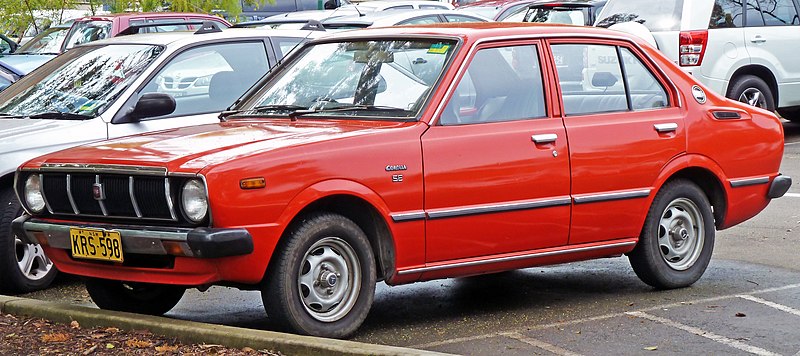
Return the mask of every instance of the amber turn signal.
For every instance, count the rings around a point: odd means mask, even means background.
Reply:
[[[264,188],[266,185],[265,179],[262,177],[258,177],[260,178],[252,178],[244,179],[240,180],[240,188],[243,189],[257,189]]]

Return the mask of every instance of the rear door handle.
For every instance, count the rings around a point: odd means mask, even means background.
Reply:
[[[752,37],[750,41],[753,43],[763,43],[767,41],[766,38],[765,38],[760,35],[754,35],[756,36]]]
[[[540,134],[538,135],[532,135],[531,139],[534,143],[539,144],[554,143],[557,139],[557,135],[555,134]]]
[[[674,132],[676,131],[678,127],[677,123],[664,123],[662,124],[656,124],[655,123],[654,128],[657,132],[662,133]]]

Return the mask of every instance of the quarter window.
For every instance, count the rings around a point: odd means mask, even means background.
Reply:
[[[709,24],[709,28],[735,28],[742,27],[742,4],[740,0],[716,0],[713,7]]]
[[[800,19],[798,19],[798,14],[792,0],[759,0],[758,2],[762,11],[764,21],[766,26],[776,26],[795,25],[800,24]]]
[[[464,75],[461,79],[444,110],[440,121],[441,125],[452,125],[506,121],[545,117],[545,109],[542,79],[537,47],[531,45],[481,49],[476,53]]]
[[[561,89],[565,115],[573,115],[659,108],[668,106],[667,94],[662,85],[643,63],[627,49],[606,45],[560,44],[552,47]]]

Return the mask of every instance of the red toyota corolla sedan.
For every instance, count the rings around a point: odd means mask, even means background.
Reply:
[[[163,314],[176,304],[186,289],[221,284],[261,290],[267,315],[288,332],[344,338],[355,332],[369,312],[377,280],[393,285],[627,254],[636,275],[657,289],[687,287],[702,277],[711,257],[716,232],[751,218],[788,190],[792,180],[778,172],[783,152],[783,129],[775,114],[714,95],[649,46],[623,34],[595,28],[493,23],[374,29],[342,33],[306,44],[222,116],[218,124],[175,129],[96,143],[40,157],[21,166],[16,178],[16,190],[28,213],[14,222],[15,232],[32,243],[40,243],[60,270],[86,277],[89,294],[100,308],[155,314]],[[172,103],[162,99],[137,110],[144,121],[150,112],[167,112]]]

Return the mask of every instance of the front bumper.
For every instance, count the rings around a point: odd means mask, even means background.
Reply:
[[[33,218],[27,215],[23,215],[13,221],[12,228],[16,235],[32,244],[42,244],[55,248],[69,250],[71,247],[70,228],[97,228],[118,231],[122,239],[123,252],[128,253],[150,255],[171,255],[201,258],[213,258],[237,256],[251,254],[254,249],[252,237],[247,229],[238,228],[226,229],[204,228],[179,228],[144,226],[114,225],[91,223],[67,223],[50,221]]]

